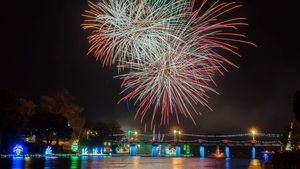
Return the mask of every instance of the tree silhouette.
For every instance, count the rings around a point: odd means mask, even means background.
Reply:
[[[56,142],[57,144],[60,139],[66,140],[68,140],[71,138],[72,134],[72,129],[73,128],[69,127],[67,119],[63,116],[59,114],[49,113],[50,112],[47,112],[43,113],[38,113],[32,116],[32,117],[29,122],[29,126],[31,130],[36,136],[38,141],[41,142],[46,139],[46,143],[50,145],[54,139],[58,142]]]
[[[14,94],[9,92],[5,90],[1,90],[0,93],[0,115],[1,113],[0,122],[0,147],[4,152],[9,150],[3,150],[3,148],[8,147],[9,141],[16,140],[17,140],[19,135],[23,132],[24,126],[24,120],[22,115],[19,111],[19,108],[20,104],[19,100]]]
[[[22,98],[20,100],[19,98],[20,104],[19,110],[22,115],[24,119],[25,123],[29,123],[28,122],[32,116],[36,113],[36,108],[37,110],[38,105],[36,105],[33,101]]]
[[[85,123],[85,120],[81,115],[84,109],[79,105],[75,103],[74,102],[74,98],[70,93],[68,90],[64,89],[64,90],[57,92],[50,96],[42,96],[40,99],[38,111],[41,112],[47,112],[57,114],[59,114],[65,117],[68,121],[73,130],[73,133],[72,138],[75,139],[79,139],[80,136],[82,132],[83,127]]]

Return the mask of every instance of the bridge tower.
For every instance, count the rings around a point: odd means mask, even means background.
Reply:
[[[199,149],[200,158],[205,158],[205,148],[203,144],[202,145],[203,141],[202,139],[198,139],[198,142],[200,146]]]
[[[181,146],[180,145],[176,145],[176,157],[181,157]]]
[[[161,153],[160,151],[161,149],[161,145],[156,143],[154,143],[152,144],[151,155],[153,157],[159,157]]]
[[[224,145],[225,143],[225,156],[228,160],[230,157],[230,149],[228,143],[229,141],[225,139],[226,140],[223,140]]]
[[[256,159],[256,149],[254,145],[252,145],[252,150],[251,151],[252,155],[252,159]]]
[[[230,157],[230,150],[228,145],[226,145],[225,148],[225,155],[226,159],[229,159]]]
[[[137,145],[135,144],[130,144],[130,149],[129,150],[130,156],[136,156],[137,154]]]

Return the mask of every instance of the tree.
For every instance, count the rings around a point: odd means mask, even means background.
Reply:
[[[24,117],[25,123],[29,123],[28,122],[32,116],[33,115],[36,113],[37,106],[33,101],[22,98],[18,101],[20,101],[20,106],[19,110],[23,117]]]
[[[72,134],[72,128],[68,125],[68,121],[67,120],[64,116],[57,114],[46,112],[44,113],[38,113],[32,116],[29,122],[29,126],[31,130],[36,136],[38,141],[41,142],[46,139],[46,143],[50,145],[50,143],[51,145],[53,140],[56,140],[57,142],[62,139],[64,140],[68,140],[71,138]]]
[[[0,147],[2,151],[4,147],[8,147],[9,141],[12,140],[16,140],[20,138],[20,135],[23,131],[24,127],[24,121],[23,117],[19,111],[20,103],[18,98],[13,94],[5,90],[1,90],[0,93],[0,112],[1,116],[0,121]]]
[[[113,122],[105,123],[101,122],[93,123],[88,122],[85,124],[84,131],[84,137],[82,137],[80,141],[81,141],[82,144],[92,146],[98,145],[103,143],[106,141],[111,141],[121,138],[112,136],[112,134],[119,134],[124,133],[122,132],[120,124],[116,121],[111,121]]]
[[[109,137],[111,141],[112,140],[120,139],[122,137],[116,137],[111,135],[114,134],[121,134],[124,132],[121,130],[121,126],[117,121],[113,121],[111,122],[110,122],[107,124],[109,133]]]
[[[50,96],[42,96],[40,100],[40,104],[39,109],[40,112],[48,112],[56,114],[59,114],[67,118],[68,122],[72,128],[73,129],[73,133],[72,138],[75,139],[79,139],[80,135],[81,135],[82,131],[85,121],[83,117],[81,115],[84,109],[79,105],[75,103],[74,102],[74,98],[70,93],[68,90],[64,89],[64,90],[57,92]]]
[[[299,123],[300,121],[300,91],[297,91],[295,95],[294,96],[293,106],[293,110],[295,114],[296,119]]]

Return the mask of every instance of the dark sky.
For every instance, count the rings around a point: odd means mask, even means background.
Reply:
[[[86,39],[86,33],[82,30],[80,25],[84,19],[80,15],[87,6],[87,0],[44,0],[16,1],[7,0],[1,3],[2,21],[1,25],[3,29],[1,38],[2,44],[0,67],[0,75],[1,79],[0,88],[14,91],[20,96],[32,99],[38,99],[40,95],[46,95],[64,88],[68,89],[76,96],[78,103],[85,108],[84,115],[88,120],[101,121],[116,119],[126,128],[134,126],[138,128],[139,123],[133,120],[134,113],[127,110],[126,104],[117,104],[120,90],[118,79],[114,79],[115,71],[107,68],[101,68],[101,63],[95,61],[92,55],[86,56],[88,45]],[[185,121],[181,126],[185,131],[196,130],[193,132],[224,132],[228,133],[247,132],[250,127],[254,126],[264,132],[280,132],[294,116],[292,112],[292,98],[295,92],[300,89],[300,79],[299,22],[299,10],[295,0],[286,2],[270,0],[243,0],[239,2],[245,6],[240,12],[248,18],[249,27],[243,28],[242,32],[248,35],[248,39],[258,45],[258,47],[242,46],[240,51],[242,58],[233,57],[234,62],[239,65],[240,69],[230,68],[225,77],[215,77],[218,84],[217,89],[220,95],[211,95],[210,103],[215,112],[205,111],[203,115],[197,119],[197,127],[193,126],[191,122]]]

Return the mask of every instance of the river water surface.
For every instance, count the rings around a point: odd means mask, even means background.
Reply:
[[[3,169],[9,168],[16,169],[22,168],[31,169],[57,169],[83,169],[88,168],[111,169],[263,169],[262,162],[258,160],[236,159],[213,159],[207,158],[203,159],[197,158],[169,158],[133,157],[74,157],[67,158],[4,158],[0,159],[0,168]]]

